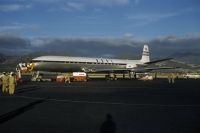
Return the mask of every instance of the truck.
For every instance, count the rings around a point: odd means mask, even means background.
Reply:
[[[74,72],[72,73],[73,79],[72,77],[73,81],[82,81],[86,82],[88,79],[88,77],[87,73],[83,72]]]
[[[188,73],[182,76],[185,78],[188,79],[200,79],[200,75],[195,73]]]

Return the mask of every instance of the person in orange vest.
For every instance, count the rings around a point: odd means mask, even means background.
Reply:
[[[12,71],[9,77],[9,94],[12,95],[13,95],[15,90],[16,84],[16,82],[17,84],[15,75]]]

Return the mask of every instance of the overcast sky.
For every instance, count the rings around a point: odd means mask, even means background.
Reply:
[[[142,45],[146,42],[151,43],[152,47],[152,51],[159,52],[159,50],[170,50],[171,53],[182,50],[188,52],[186,51],[200,50],[200,25],[200,0],[0,0],[0,53],[6,53],[12,51],[18,53],[30,52],[36,50],[48,50],[70,52],[65,49],[77,50],[74,52],[90,52],[96,48],[103,48],[98,50],[101,52],[97,55],[110,55],[120,51],[125,46],[124,50],[133,49],[140,50]],[[79,43],[75,49],[73,45]],[[111,50],[104,50],[109,48]],[[80,46],[83,49],[79,49]],[[114,49],[117,52],[113,52]]]

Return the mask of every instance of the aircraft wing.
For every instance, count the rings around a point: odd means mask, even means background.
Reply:
[[[89,71],[87,72],[91,72],[92,74],[92,72],[97,73],[126,73],[132,70],[130,69],[92,69]]]
[[[160,62],[161,62],[173,59],[174,58],[164,58],[166,59],[157,60],[149,62],[143,63],[147,65],[154,64]]]
[[[142,67],[138,68],[126,69],[125,68],[119,69],[93,69],[90,71],[88,72],[102,73],[102,72],[109,73],[113,73],[111,72],[116,73],[121,73],[134,72],[138,73],[149,72],[155,70],[170,69],[174,69],[179,68],[181,67]]]
[[[170,69],[176,69],[181,67],[153,67],[151,68],[145,68],[145,70],[150,71],[157,70]]]
[[[132,69],[132,72],[140,73],[149,72],[154,70],[158,70],[169,69],[176,69],[181,67],[144,67],[140,68]]]

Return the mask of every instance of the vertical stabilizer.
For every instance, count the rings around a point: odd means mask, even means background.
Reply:
[[[150,62],[149,49],[148,45],[144,45],[143,50],[142,57],[140,61],[144,63],[149,62]]]

